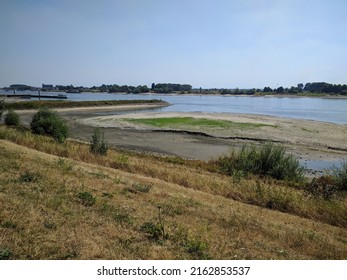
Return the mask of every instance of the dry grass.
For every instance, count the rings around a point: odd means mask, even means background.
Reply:
[[[234,179],[208,172],[204,168],[164,162],[149,156],[139,156],[111,151],[107,157],[90,155],[87,145],[71,142],[61,146],[45,137],[21,134],[14,130],[0,127],[1,138],[8,138],[28,148],[0,139],[0,252],[8,252],[2,256],[14,259],[198,259],[204,258],[219,259],[347,259],[347,230],[343,227],[332,226],[321,221],[331,220],[334,214],[327,211],[327,206],[316,206],[324,202],[307,196],[299,190],[268,179]],[[299,212],[294,215],[243,203],[260,204],[265,200],[281,197],[308,204],[297,211],[297,205],[293,203],[287,212]],[[140,230],[144,223],[164,224],[166,236],[154,238],[151,232]],[[331,212],[344,211],[346,202],[342,199],[331,203]],[[95,198],[95,203],[86,203],[91,197]],[[40,152],[29,148],[45,151]]]
[[[156,156],[132,153],[111,149],[106,157],[92,154],[89,150],[89,145],[72,141],[68,141],[62,145],[47,137],[34,135],[27,131],[21,132],[1,126],[0,131],[0,139],[7,139],[15,143],[47,153],[61,157],[67,157],[79,161],[117,169],[145,176],[159,179],[163,181],[176,184],[189,188],[237,200],[242,202],[289,213],[341,227],[347,227],[347,198],[345,194],[333,200],[327,200],[323,198],[310,195],[296,186],[292,186],[285,182],[272,179],[250,176],[246,177],[236,174],[232,177],[210,172],[216,167],[200,161],[186,161],[175,158],[164,158]]]

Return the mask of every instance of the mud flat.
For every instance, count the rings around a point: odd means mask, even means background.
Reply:
[[[186,140],[190,138],[196,144],[196,148],[190,147],[189,155],[185,155],[195,158],[206,159],[212,156],[216,156],[222,152],[227,152],[230,146],[239,146],[243,143],[256,143],[270,141],[278,142],[288,147],[289,150],[301,158],[311,160],[328,160],[326,161],[347,160],[347,126],[315,121],[296,119],[291,119],[259,115],[253,115],[212,113],[140,113],[142,112],[122,115],[102,116],[80,119],[76,122],[88,126],[98,126],[107,129],[119,129],[125,131],[136,131],[140,134],[147,135],[151,133],[155,135],[155,142],[163,142],[168,147],[164,150],[175,151],[174,154],[184,155],[185,145],[192,142]],[[206,125],[187,125],[178,121],[173,124],[169,123],[160,127],[153,125],[148,125],[144,119],[169,119],[190,118],[208,120],[216,120],[230,122],[230,126],[226,125],[217,127]],[[149,146],[154,146],[152,141],[143,141]],[[202,144],[206,144],[205,148],[201,149],[198,147]],[[177,141],[178,135],[181,135],[182,141]],[[173,141],[168,139],[168,134]]]
[[[219,113],[207,113],[143,112],[135,110],[149,109],[164,105],[157,104],[155,105],[129,105],[121,106],[61,109],[57,110],[61,116],[67,120],[69,124],[71,137],[84,141],[89,141],[95,126],[101,127],[109,144],[121,148],[144,152],[175,155],[187,158],[207,160],[229,152],[231,148],[238,148],[245,144],[261,144],[269,140],[286,146],[287,150],[301,159],[303,163],[315,161],[329,162],[333,163],[347,161],[347,126],[324,122],[259,115]],[[194,124],[190,125],[178,120],[184,118],[221,121],[228,124],[219,126]],[[179,119],[173,124],[169,122],[162,126],[148,125],[144,119]],[[20,111],[23,123],[29,124],[34,111]],[[120,111],[128,111],[121,114],[116,113]]]

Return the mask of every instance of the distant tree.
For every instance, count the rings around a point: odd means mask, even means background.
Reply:
[[[156,86],[156,84],[154,83],[152,83],[151,88],[151,90],[154,90]]]
[[[148,85],[144,85],[143,87],[142,85],[140,89],[141,93],[146,93],[150,91],[148,87],[146,86]]]
[[[275,92],[280,93],[284,93],[284,88],[281,86],[275,90],[277,91]]]
[[[299,92],[302,92],[304,87],[303,83],[299,83],[297,86]]]
[[[264,87],[263,93],[264,92],[272,92],[272,89],[269,87]]]
[[[297,88],[293,86],[288,90],[289,93],[294,94],[298,93],[299,92],[298,88]]]

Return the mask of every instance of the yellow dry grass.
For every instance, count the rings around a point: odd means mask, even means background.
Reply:
[[[112,151],[106,158],[91,156],[84,144],[68,143],[66,147],[60,146],[43,137],[41,142],[34,136],[21,136],[12,131],[14,140],[43,152],[17,145],[8,141],[0,140],[0,252],[10,252],[11,259],[199,259],[203,258],[220,259],[347,259],[347,230],[343,227],[336,227],[320,221],[319,216],[309,219],[244,203],[243,198],[232,199],[237,193],[237,186],[257,184],[254,179],[248,179],[240,182],[196,168],[162,161],[154,163],[154,158],[142,156],[126,155]],[[150,232],[145,232],[141,229],[145,223],[164,225],[166,236],[153,237]],[[96,199],[94,204],[89,206],[79,197],[80,193],[88,193]],[[277,182],[262,180],[260,184],[269,187]],[[295,190],[283,185],[276,188],[291,190]],[[243,193],[239,188],[239,196],[252,196]],[[301,192],[294,192],[298,197]],[[193,181],[194,175],[198,180]]]

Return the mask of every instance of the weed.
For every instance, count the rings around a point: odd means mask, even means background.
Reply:
[[[45,219],[44,224],[43,224],[46,229],[54,230],[58,228],[57,227],[55,223],[47,219]]]
[[[158,221],[157,223],[151,222],[147,222],[143,224],[142,225],[140,229],[140,231],[141,231],[147,234],[150,240],[151,239],[157,241],[164,240],[168,239],[168,235],[165,231],[165,226],[161,211],[161,206],[158,206]]]
[[[17,224],[16,224],[11,221],[6,221],[4,222],[0,225],[4,228],[12,229],[16,229],[17,228]]]
[[[124,155],[120,155],[116,158],[116,162],[119,164],[123,166],[124,165],[128,165],[129,161],[129,160],[128,156]]]
[[[96,199],[91,193],[87,192],[79,192],[77,196],[79,200],[79,202],[83,205],[87,207],[89,207],[95,204],[96,200]]]
[[[21,183],[26,183],[37,182],[39,178],[40,177],[36,174],[29,171],[24,171],[26,172],[22,174],[19,179]]]
[[[152,222],[147,222],[141,225],[140,231],[141,231],[147,234],[149,238],[157,241],[158,240],[162,237],[162,229],[160,225]]]
[[[128,210],[124,208],[120,209],[116,209],[114,214],[113,217],[114,221],[115,221],[121,224],[132,224],[132,222],[133,222],[130,214]]]
[[[90,152],[94,154],[103,155],[107,155],[108,145],[104,138],[104,133],[102,132],[101,131],[98,127],[94,129],[94,133],[93,133],[91,142],[90,143]]]
[[[203,242],[202,242],[200,238],[190,238],[186,240],[181,244],[185,247],[185,249],[193,258],[198,259],[205,259],[205,260],[210,258],[207,252],[206,253],[207,248],[207,244]]]
[[[152,187],[151,185],[145,184],[136,183],[131,186],[138,192],[144,193],[148,193]]]
[[[0,260],[9,260],[13,254],[9,249],[5,248],[0,248]]]
[[[347,161],[343,162],[340,168],[335,168],[333,171],[333,177],[336,183],[337,188],[340,190],[342,190],[347,191]]]
[[[135,194],[140,193],[148,193],[152,187],[153,186],[145,184],[137,183],[133,183],[132,186],[128,187],[126,187],[123,189],[122,194],[126,195],[127,193],[131,193]]]
[[[63,170],[66,172],[71,171],[73,167],[72,163],[67,161],[63,158],[59,158],[57,161],[58,166]]]
[[[337,192],[338,192],[338,188],[335,181],[334,177],[327,175],[317,178],[313,178],[311,182],[305,186],[305,191],[315,196],[319,196],[325,199],[330,199],[336,196]]]

